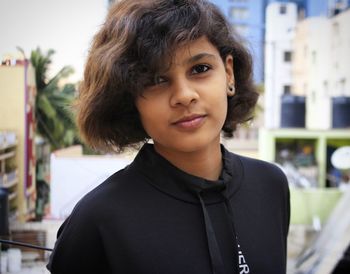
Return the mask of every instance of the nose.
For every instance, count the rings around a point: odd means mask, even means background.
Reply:
[[[199,99],[199,95],[196,89],[194,84],[192,83],[187,79],[179,79],[181,80],[174,81],[174,82],[171,88],[171,92],[170,105],[174,107],[179,106],[186,106],[186,107],[194,103]]]

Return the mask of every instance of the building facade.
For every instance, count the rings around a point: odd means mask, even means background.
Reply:
[[[306,120],[306,127],[310,129],[327,129],[332,127],[332,111],[334,107],[332,104],[332,98],[339,97],[350,97],[350,33],[347,28],[350,24],[350,9],[329,18],[323,17],[318,17],[310,18],[299,23],[296,28],[293,45],[294,57],[292,70],[293,86],[294,93],[306,96],[306,107],[307,111]]]
[[[344,80],[338,80],[338,88],[329,86],[337,81],[324,80],[318,81],[324,77],[329,78],[333,72],[328,71],[335,66],[333,60],[341,51],[344,59],[346,49],[339,49],[347,43],[340,44],[340,40],[346,40],[347,35],[340,26],[345,23],[329,23],[344,17],[348,11],[343,11],[348,7],[348,3],[329,1],[326,6],[327,12],[321,12],[319,6],[318,9],[313,1],[299,1],[299,5],[286,2],[273,2],[268,5],[266,15],[265,54],[265,72],[264,123],[267,128],[279,128],[281,117],[281,95],[289,93],[306,96],[306,127],[320,129],[329,128],[331,119],[330,99],[329,94],[331,88],[333,93],[346,84],[346,77],[340,77]],[[311,16],[303,19],[303,15],[314,15],[318,13],[322,16]],[[319,113],[325,114],[323,119],[319,119]],[[294,5],[293,11],[290,10],[291,5]],[[332,24],[336,27],[331,28]]]
[[[257,83],[262,83],[263,81],[264,62],[263,58],[264,54],[265,17],[265,11],[267,0],[209,0],[218,6],[229,20],[233,27],[242,37],[246,42],[246,44],[253,57],[254,65],[254,81]]]
[[[275,2],[268,5],[266,13],[265,53],[265,84],[264,109],[265,127],[270,128],[278,128],[280,125],[280,115],[275,115],[281,113],[281,96],[284,94],[290,94],[292,87],[292,76],[291,72],[292,66],[292,41],[294,34],[294,30],[297,23],[297,5],[293,3],[279,3]]]
[[[345,9],[350,6],[350,0],[268,0],[209,0],[213,3],[220,7],[224,13],[228,18],[234,27],[243,37],[247,41],[247,45],[252,53],[254,61],[254,81],[259,84],[264,82],[264,62],[265,32],[266,28],[265,23],[265,12],[268,4],[275,2],[284,3],[295,3],[297,7],[297,13],[299,19],[317,16],[328,16],[337,11]]]

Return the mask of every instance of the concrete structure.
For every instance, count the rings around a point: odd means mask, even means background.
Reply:
[[[18,210],[17,215],[21,221],[34,217],[35,201],[36,190],[35,187],[35,155],[34,138],[35,126],[34,107],[36,90],[34,70],[28,62],[14,66],[0,66],[0,131],[13,131],[17,136],[18,142],[16,148],[16,153],[14,167],[17,167],[18,173],[17,197],[14,201]]]
[[[89,156],[83,155],[81,146],[75,146],[65,149],[59,150],[51,154],[51,180],[50,184],[51,188],[50,195],[51,215],[46,217],[57,219],[64,219],[69,215],[76,204],[83,196],[101,183],[111,175],[131,162],[134,157],[132,153],[123,155]]]
[[[306,96],[306,128],[321,129],[325,129],[330,127],[331,110],[330,105],[329,82],[325,80],[328,74],[332,68],[326,67],[330,62],[330,50],[329,43],[325,41],[331,35],[327,17],[315,17],[303,21],[299,23],[296,32],[294,43],[293,78],[294,88],[294,93],[298,95],[302,95]],[[319,119],[321,114],[322,119]]]
[[[349,61],[346,61],[349,56],[350,46],[347,42],[350,35],[345,26],[349,25],[349,10],[339,12],[349,4],[345,3],[341,5],[333,3],[333,7],[338,7],[337,15],[329,17],[321,16],[307,18],[301,21],[295,5],[291,10],[292,3],[272,3],[268,6],[266,16],[265,75],[265,128],[278,128],[280,124],[281,112],[281,94],[288,93],[306,96],[306,127],[312,129],[327,129],[331,127],[332,116],[331,97],[348,95],[349,89]],[[316,9],[309,8],[309,12],[315,15]],[[313,6],[312,1],[303,3]],[[280,13],[285,6],[285,14]],[[334,12],[334,8],[329,9],[329,13]]]
[[[350,0],[258,0],[254,1],[248,0],[209,0],[221,8],[232,24],[247,42],[247,44],[253,55],[254,59],[254,81],[259,84],[264,82],[264,47],[265,25],[265,11],[268,4],[276,2],[283,3],[295,3],[297,6],[297,12],[300,19],[316,16],[330,16],[335,10],[338,12],[350,6]]]
[[[297,259],[292,273],[312,273],[317,274],[340,273],[348,273],[347,268],[338,269],[334,271],[341,258],[345,258],[344,252],[349,249],[350,239],[350,218],[348,212],[350,204],[350,191],[346,191],[341,199],[335,208],[323,229],[311,244]]]
[[[292,40],[294,33],[294,29],[297,22],[297,6],[293,3],[272,3],[267,8],[266,14],[265,59],[265,91],[264,96],[265,102],[264,106],[265,124],[265,128],[278,128],[280,124],[281,95],[291,93],[292,82],[291,73],[292,49]]]
[[[268,4],[275,2],[286,3],[293,3],[297,4],[298,8],[299,17],[300,19],[318,16],[330,16],[335,13],[337,13],[346,9],[350,6],[350,0],[268,0],[267,3]]]
[[[331,97],[340,96],[350,96],[350,33],[347,28],[350,24],[350,9],[330,18],[320,17],[310,18],[303,21],[298,24],[296,29],[294,43],[294,54],[292,74],[293,74],[294,94],[306,95],[307,99],[306,108],[307,108],[306,127],[312,129],[327,129],[331,127],[332,115]]]

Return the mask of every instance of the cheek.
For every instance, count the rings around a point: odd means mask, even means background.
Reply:
[[[224,89],[221,93],[220,91],[220,95],[216,97],[216,100],[213,100],[213,101],[217,107],[218,108],[218,112],[222,113],[221,114],[226,116],[227,111],[228,107],[228,99],[226,91],[226,89]]]
[[[222,108],[221,106],[222,113],[221,115],[224,122],[226,120],[228,109],[228,102],[226,97],[222,103]]]
[[[228,100],[226,95],[222,97],[220,97],[220,99],[216,104],[217,111],[217,115],[218,123],[220,123],[222,127],[226,119],[228,110]]]
[[[136,109],[137,109],[139,114],[140,120],[145,130],[145,128],[144,121],[147,120],[147,106],[144,102],[140,101],[144,99],[142,99],[137,99],[135,103]]]
[[[149,136],[154,131],[155,125],[157,125],[161,124],[160,121],[164,115],[160,115],[161,110],[160,106],[155,105],[146,100],[142,99],[139,100],[145,100],[136,102],[136,107],[138,110],[140,118],[140,120],[144,129],[147,133]]]

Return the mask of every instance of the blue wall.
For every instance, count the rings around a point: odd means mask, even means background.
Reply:
[[[253,56],[254,64],[254,79],[256,83],[262,83],[264,71],[263,73],[264,36],[265,14],[266,0],[260,0],[241,2],[237,1],[237,2],[226,0],[209,0],[213,3],[220,7],[223,12],[233,26],[246,26],[247,30],[242,36],[247,43],[247,47],[251,52]],[[247,9],[248,13],[247,17],[243,19],[237,18],[233,18],[230,12],[232,8],[243,8]]]
[[[308,0],[305,5],[306,5],[305,9],[306,13],[306,17],[321,16],[327,16],[328,14],[328,0]]]

